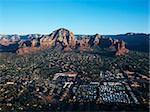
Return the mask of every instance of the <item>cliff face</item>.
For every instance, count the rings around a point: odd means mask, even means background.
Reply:
[[[20,41],[19,44],[19,48],[30,47],[31,47],[32,43],[32,41],[28,40],[26,41]]]
[[[40,40],[40,46],[44,48],[50,47],[48,48],[54,47],[58,47],[64,50],[70,50],[74,48],[75,48],[76,42],[75,37],[74,39],[74,34],[68,30],[63,28],[56,30],[51,33],[50,35],[42,37]]]
[[[41,49],[38,47],[23,47],[25,48],[20,48],[15,52],[19,55],[22,55],[31,53],[39,51]]]
[[[90,38],[88,42],[88,43],[90,46],[91,47],[100,45],[100,39],[103,37],[99,34],[96,34]]]
[[[106,42],[110,49],[115,48],[115,55],[119,55],[117,56],[122,55],[124,55],[128,53],[130,51],[126,48],[125,43],[124,41],[116,40],[117,39],[113,40],[112,38],[108,38],[108,42]],[[104,42],[103,41],[103,43],[104,43]]]
[[[33,39],[32,42],[32,47],[38,47],[38,43],[39,43],[37,39]]]
[[[125,45],[124,41],[120,41],[116,43],[116,55],[124,55],[130,51],[125,47]]]
[[[94,42],[93,42],[95,46],[100,45],[100,39],[103,37],[99,34],[95,34],[94,38]]]
[[[91,50],[88,42],[89,42],[89,39],[85,38],[81,38],[83,39],[77,40],[76,47],[78,50],[83,51],[87,51]]]
[[[48,36],[43,36],[40,40],[40,47],[43,48],[47,48],[51,47],[53,43],[52,39]]]

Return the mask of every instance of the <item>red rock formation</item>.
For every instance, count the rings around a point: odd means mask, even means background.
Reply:
[[[19,48],[16,52],[18,55],[22,55],[31,53],[36,52],[40,50],[40,48],[36,47],[27,47],[23,48]]]
[[[40,46],[45,48],[54,47],[58,47],[58,46],[62,48],[62,49],[66,51],[69,50],[69,51],[74,48],[75,48],[76,42],[75,37],[74,39],[74,34],[68,30],[63,28],[61,28],[57,30],[52,32],[51,34],[45,37],[45,36],[40,39]]]
[[[80,50],[83,50],[87,48],[88,46],[88,40],[84,38],[85,39],[80,40],[79,44],[80,42]]]
[[[14,44],[15,42],[16,41],[12,41],[9,39],[5,38],[1,38],[0,40],[0,44],[5,46],[9,46],[10,44]]]
[[[110,38],[102,38],[102,36],[98,34],[97,34],[93,36],[88,36],[88,35],[83,37],[83,36],[79,39],[75,39],[74,34],[68,30],[63,28],[60,28],[60,29],[53,31],[50,35],[46,35],[41,38],[39,39],[41,40],[35,39],[33,39],[32,42],[25,42],[21,43],[21,48],[17,50],[17,53],[20,54],[27,54],[29,53],[38,51],[43,48],[51,48],[51,47],[60,49],[66,51],[70,51],[74,49],[77,49],[81,51],[91,51],[93,47],[93,45],[95,49],[96,48],[101,47],[102,49],[109,48],[111,49],[109,50],[114,52],[116,49],[116,55],[123,55],[127,53],[128,53],[129,50],[125,47],[125,45],[124,41],[114,40]],[[40,48],[37,47],[37,46],[40,42]],[[99,46],[97,47],[94,46]]]
[[[38,41],[35,39],[33,39],[32,42],[32,47],[37,47],[38,45]]]
[[[123,55],[124,55],[130,51],[125,47],[125,45],[124,41],[119,42],[121,41],[117,42],[116,45],[116,55],[120,55],[118,56]]]
[[[31,47],[31,43],[32,45],[31,41],[20,41],[19,43],[19,47],[22,48],[27,47]]]
[[[40,41],[40,47],[43,48],[50,48],[51,46],[52,38],[49,37],[49,36],[45,36],[41,38]]]
[[[17,39],[14,38],[14,36],[11,38],[10,38],[6,36],[5,38],[5,36],[3,37],[4,36],[0,37],[0,53],[1,51],[6,52],[11,52],[12,50],[12,52],[16,51],[17,47],[18,49],[18,44]]]
[[[84,37],[82,39],[78,40],[77,41],[76,46],[78,46],[79,50],[82,51],[87,51],[91,50],[91,49],[88,43],[89,41],[89,39]]]
[[[99,34],[95,34],[94,36],[90,37],[88,43],[90,47],[101,45],[100,44],[101,35]]]
[[[110,48],[109,46],[110,49],[114,48],[116,52],[115,54],[118,55],[124,55],[130,51],[125,47],[125,42],[124,41],[120,41],[116,39],[117,40],[114,40],[110,38],[109,37],[109,41],[111,42]]]
[[[100,44],[100,40],[101,36],[100,34],[96,34],[95,37],[94,41],[94,45],[99,45]]]
[[[75,40],[73,32],[70,32],[69,45],[70,47],[74,48],[76,44],[76,40]]]
[[[73,50],[69,47],[66,47],[62,50],[67,51],[71,51]]]

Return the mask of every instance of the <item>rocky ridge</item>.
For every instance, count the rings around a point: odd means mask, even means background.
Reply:
[[[18,42],[19,46],[17,50],[16,49],[16,53],[20,55],[27,54],[29,53],[38,51],[44,49],[50,48],[54,48],[59,49],[63,51],[70,51],[74,50],[85,51],[91,51],[96,48],[98,47],[104,49],[115,49],[114,54],[117,55],[124,55],[130,51],[126,48],[125,43],[124,41],[117,40],[110,38],[103,38],[100,34],[96,34],[89,37],[85,36],[81,36],[80,38],[75,38],[75,37],[74,33],[64,28],[60,28],[60,29],[54,31],[49,35],[43,35],[39,38],[35,38],[29,37],[32,39],[30,40],[23,41],[21,40]],[[8,43],[7,45],[9,45]]]

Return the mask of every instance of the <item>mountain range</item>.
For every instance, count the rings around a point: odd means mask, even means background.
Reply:
[[[114,52],[115,55],[125,55],[130,50],[140,51],[144,52],[148,52],[149,50],[149,34],[144,34],[138,33],[140,34],[135,33],[131,33],[116,35],[102,35],[98,34],[92,35],[74,35],[74,33],[65,28],[61,28],[59,29],[54,31],[48,35],[34,34],[19,36],[21,35],[0,35],[0,51],[3,52],[15,52],[18,54],[25,54],[49,48],[54,48],[59,49],[63,51],[70,51],[74,50],[83,51],[92,51],[93,49],[97,49],[99,48],[104,49],[108,49],[113,52]]]

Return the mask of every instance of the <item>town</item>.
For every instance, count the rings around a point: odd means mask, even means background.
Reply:
[[[127,56],[119,57],[113,57],[106,55],[99,55],[98,53],[82,52],[84,53],[76,52],[62,52],[54,49],[47,49],[49,50],[42,51],[35,53],[27,55],[21,56],[14,54],[5,54],[5,53],[1,55],[0,66],[0,111],[11,111],[15,110],[22,111],[47,111],[45,110],[54,111],[84,111],[115,110],[113,111],[120,110],[134,111],[139,110],[147,110],[148,106],[148,95],[149,76],[147,76],[147,65],[141,65],[135,64],[138,63],[137,55],[143,63],[147,63],[147,58],[144,57],[145,55],[136,54],[131,52]],[[129,63],[133,63],[132,67]],[[143,67],[143,69],[137,69]]]
[[[94,102],[98,105],[105,104],[113,104],[120,105],[120,103],[125,105],[132,104],[140,104],[140,103],[135,96],[131,89],[129,84],[127,83],[126,82],[124,78],[123,73],[114,74],[108,71],[105,72],[101,71],[100,74],[102,80],[95,82],[93,82],[87,83],[83,81],[82,82],[77,72],[70,72],[58,73],[54,74],[54,76],[52,80],[44,79],[37,76],[28,76],[30,75],[12,77],[8,76],[4,77],[0,77],[1,78],[0,83],[0,97],[1,105],[0,110],[10,109],[11,110],[30,110],[35,109],[41,110],[46,107],[46,108],[51,109],[49,110],[54,109],[53,105],[57,104],[61,104],[61,102],[67,102],[68,104],[78,102],[82,103],[89,102]],[[106,76],[107,77],[111,75],[117,76],[119,75],[122,80],[117,82],[110,78],[110,80],[104,80]],[[58,106],[58,110],[62,108]],[[115,78],[118,79],[118,77]]]

